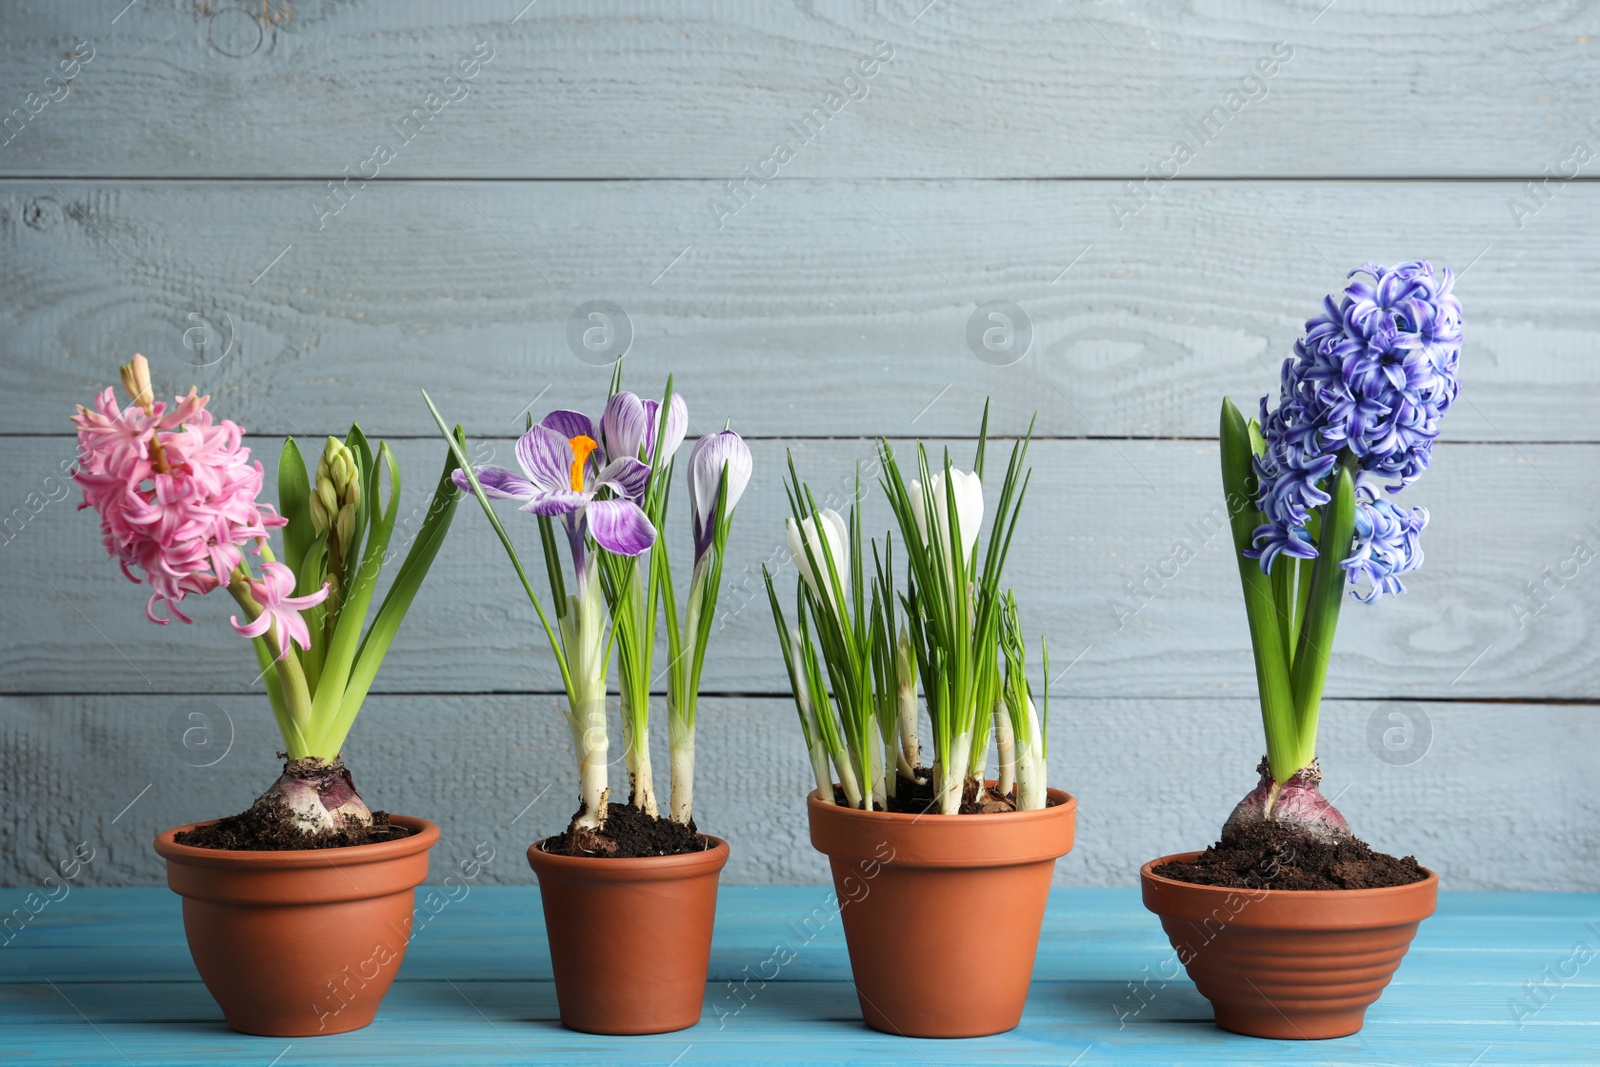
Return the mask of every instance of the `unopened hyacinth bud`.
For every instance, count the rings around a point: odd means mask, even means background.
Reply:
[[[327,541],[326,572],[330,592],[327,624],[331,635],[341,601],[344,569],[354,533],[360,497],[360,468],[352,451],[342,442],[330,435],[318,463],[316,479],[309,505],[313,531],[318,534],[331,530]]]
[[[330,435],[318,463],[316,481],[310,503],[310,509],[313,531],[319,534],[332,527],[334,532],[330,539],[330,553],[336,541],[341,556],[350,543],[360,500],[360,469],[353,452],[342,442]]]
[[[121,380],[133,403],[144,410],[147,414],[151,413],[154,401],[148,362],[141,354],[136,354],[131,361],[120,368]]]

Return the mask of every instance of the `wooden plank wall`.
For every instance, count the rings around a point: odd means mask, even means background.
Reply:
[[[1249,403],[1269,389],[1304,320],[1359,262],[1422,257],[1456,268],[1467,321],[1463,400],[1448,418],[1433,470],[1408,496],[1432,509],[1425,566],[1405,598],[1347,611],[1334,658],[1323,748],[1330,792],[1375,845],[1420,856],[1457,888],[1594,889],[1600,875],[1594,771],[1600,532],[1599,192],[1593,184],[1600,11],[1585,3],[1376,1],[748,3],[665,0],[444,3],[40,0],[0,10],[0,226],[0,884],[36,883],[80,839],[102,848],[90,877],[108,885],[161,881],[148,838],[168,825],[239,809],[271,777],[272,732],[249,655],[210,602],[194,628],[148,626],[61,476],[74,455],[65,419],[135,350],[152,357],[163,388],[198,386],[250,432],[269,471],[285,434],[314,441],[355,419],[392,442],[416,492],[442,459],[419,387],[503,458],[526,410],[598,405],[610,368],[569,345],[569,318],[587,301],[611,301],[631,324],[625,379],[642,390],[675,371],[698,433],[729,419],[752,440],[758,471],[735,528],[725,620],[708,666],[698,791],[703,826],[734,841],[733,879],[754,884],[822,881],[799,804],[806,770],[757,576],[783,560],[780,472],[786,449],[821,492],[842,494],[874,435],[938,440],[965,457],[986,395],[1002,436],[1038,417],[1035,484],[1012,563],[1028,629],[1047,636],[1055,658],[1052,776],[1083,798],[1080,848],[1057,868],[1062,884],[1129,885],[1142,859],[1204,842],[1248,785],[1260,744],[1244,615],[1216,513],[1215,408],[1224,393]],[[348,751],[370,800],[442,822],[447,860],[482,839],[510,849],[561,824],[575,789],[548,656],[482,518],[467,510],[390,657]],[[978,308],[994,300],[1021,307],[1032,333],[1026,353],[978,354],[967,338]]]

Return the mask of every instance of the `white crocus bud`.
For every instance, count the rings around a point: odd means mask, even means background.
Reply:
[[[981,479],[975,473],[966,473],[952,467],[946,470],[952,482],[961,542],[961,557],[964,562],[970,559],[984,517],[984,505]],[[939,532],[946,556],[947,570],[950,566],[950,526],[945,472],[932,475],[931,495]],[[925,543],[930,538],[924,496],[921,483],[913,479],[908,488],[910,502],[919,531]]]
[[[786,520],[788,532],[788,550],[813,594],[825,603],[834,603],[834,589],[828,569],[830,557],[844,596],[848,598],[850,590],[850,554],[845,521],[836,510],[824,508],[798,525],[792,518]],[[817,573],[813,572],[811,556],[815,558]],[[819,524],[823,532],[819,535]]]

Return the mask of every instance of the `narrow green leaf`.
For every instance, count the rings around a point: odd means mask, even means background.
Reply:
[[[555,606],[558,618],[565,617],[569,609],[569,603],[563,576],[560,551],[555,534],[553,517],[540,515],[537,520],[550,589]]]
[[[368,475],[366,464],[373,463],[370,448],[357,427],[352,427],[352,447],[361,463],[364,483],[372,489],[371,494],[363,493],[362,504],[375,517],[351,580],[345,587],[344,598],[327,651],[318,688],[313,698],[313,740],[324,742],[344,703],[356,655],[397,515],[401,488],[400,472],[387,443],[381,443],[379,454],[390,475],[390,493],[386,506],[381,510],[376,506],[378,481],[375,462],[373,473]],[[325,750],[314,753],[331,759],[338,752]]]
[[[1253,542],[1254,529],[1264,521],[1256,505],[1252,436],[1242,416],[1230,400],[1223,399],[1219,435],[1224,502],[1230,515],[1235,559],[1241,579],[1254,656],[1269,762],[1274,778],[1283,781],[1299,767],[1291,766],[1299,748],[1294,696],[1285,655],[1277,603],[1270,578],[1262,572],[1257,562],[1242,555]]]
[[[484,492],[465,450],[465,439],[459,424],[453,434],[426,391],[422,390],[423,398],[447,442],[458,465],[467,478],[475,496],[506,552],[544,630],[562,676],[564,686],[570,695],[573,690],[573,681],[562,645],[532,586],[513,544]]]
[[[1322,507],[1322,534],[1317,543],[1318,555],[1314,562],[1301,646],[1294,665],[1293,679],[1302,766],[1314,756],[1317,723],[1339,612],[1345,596],[1346,575],[1340,563],[1349,554],[1354,532],[1356,505],[1354,476],[1349,468],[1341,465],[1328,503]]]
[[[325,600],[304,613],[311,639],[311,648],[301,653],[301,662],[310,692],[316,693],[326,652],[325,622],[327,606]],[[323,531],[310,541],[303,554],[296,587],[296,595],[303,596],[312,594],[321,589],[326,579],[326,560],[328,531]]]
[[[370,444],[357,423],[353,423],[346,437],[346,444],[354,453],[360,466],[361,492],[351,545],[344,559],[344,601],[349,601],[349,591],[354,585],[364,558],[363,545],[370,544],[372,528],[378,520],[378,480],[379,472]]]
[[[280,456],[278,471],[278,513],[288,521],[282,530],[284,552],[283,561],[298,578],[306,549],[314,537],[309,512],[310,480],[303,457],[294,439],[290,437],[285,440]]]
[[[447,449],[443,471],[437,483],[423,520],[356,654],[355,661],[337,716],[323,738],[324,746],[336,750],[342,746],[392,642],[445,540],[460,498],[452,478],[457,466],[453,452]]]

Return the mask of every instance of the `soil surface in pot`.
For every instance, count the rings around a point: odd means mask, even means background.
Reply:
[[[175,843],[202,848],[250,851],[282,851],[347,847],[401,839],[409,836],[410,830],[400,825],[391,823],[387,814],[381,811],[373,812],[371,827],[354,826],[309,836],[293,824],[292,817],[284,806],[258,803],[249,810],[175,835]]]
[[[1428,875],[1412,856],[1399,858],[1372,850],[1365,842],[1352,837],[1333,844],[1319,841],[1300,832],[1272,823],[1254,823],[1224,837],[1192,862],[1172,862],[1152,868],[1156,875],[1192,884],[1241,889],[1325,890],[1386,888],[1423,881]]]
[[[648,815],[641,809],[630,804],[611,803],[607,807],[606,821],[602,832],[568,829],[547,839],[542,851],[558,855],[616,858],[638,858],[677,855],[705,851],[712,846],[699,833],[693,818],[685,825],[666,818]],[[585,813],[586,808],[580,807],[573,817],[574,821]]]
[[[875,801],[872,810],[906,814],[924,814],[938,810],[930,767],[919,767],[916,772],[918,780],[909,780],[902,776],[898,779],[895,796],[888,799],[887,807]],[[991,788],[984,788],[980,794],[975,783],[970,781],[966,785],[959,814],[992,814],[1016,811],[1015,800],[1011,794],[1002,794]],[[842,789],[834,785],[834,802],[840,806],[847,806],[847,799]],[[1049,806],[1054,806],[1056,801],[1052,799],[1047,802]]]

